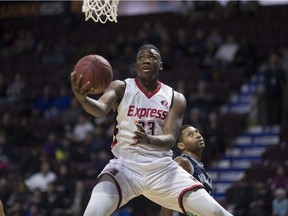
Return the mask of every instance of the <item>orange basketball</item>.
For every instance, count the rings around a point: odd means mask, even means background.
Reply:
[[[77,80],[82,73],[83,77],[81,84],[80,82],[81,87],[89,81],[90,85],[87,86],[87,90],[90,90],[92,88],[95,90],[88,92],[91,94],[95,94],[102,93],[110,84],[113,78],[113,70],[109,62],[103,57],[99,55],[87,55],[80,59],[77,63],[74,68],[74,72],[75,70]]]

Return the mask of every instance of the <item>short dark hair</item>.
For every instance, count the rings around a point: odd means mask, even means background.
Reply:
[[[183,138],[183,133],[182,135],[183,130],[184,130],[189,127],[193,127],[191,126],[193,125],[186,124],[182,125],[182,127],[180,129],[180,131],[178,136],[177,143],[181,142]]]
[[[138,50],[138,52],[139,52],[144,49],[153,49],[157,52],[160,57],[161,60],[160,50],[159,52],[159,50],[155,45],[151,44],[144,44],[146,45],[142,45]]]

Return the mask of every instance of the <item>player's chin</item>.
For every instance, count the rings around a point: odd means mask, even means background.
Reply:
[[[198,145],[198,146],[202,148],[205,148],[205,143],[204,142],[200,142],[196,144]]]

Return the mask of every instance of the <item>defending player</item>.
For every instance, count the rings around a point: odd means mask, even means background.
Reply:
[[[201,161],[202,153],[205,148],[205,143],[203,138],[198,129],[190,125],[183,125],[180,131],[177,143],[177,146],[181,153],[181,155],[173,159],[182,167],[200,182],[203,184],[207,192],[211,195],[213,191],[212,186],[212,181],[208,175]],[[161,209],[160,216],[172,216],[172,210],[168,209],[162,207]],[[191,212],[189,215],[193,215]]]
[[[139,48],[136,59],[135,68],[137,74],[136,78],[130,78],[123,81],[117,80],[113,81],[98,100],[87,97],[88,91],[84,89],[90,84],[88,82],[80,88],[81,77],[76,81],[75,72],[71,73],[71,85],[76,98],[87,112],[96,117],[102,117],[113,109],[117,112],[116,121],[117,121],[112,146],[112,151],[115,156],[106,166],[98,177],[97,182],[92,192],[90,200],[83,216],[108,216],[132,199],[141,194],[158,204],[167,208],[182,212],[191,211],[203,216],[231,215],[216,202],[206,191],[203,185],[177,164],[172,158],[172,147],[176,141],[182,122],[186,105],[186,101],[183,95],[175,91],[170,87],[159,81],[159,73],[163,67],[159,51],[155,46],[148,44]]]

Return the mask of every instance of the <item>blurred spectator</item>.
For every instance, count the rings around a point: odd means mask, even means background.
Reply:
[[[240,1],[240,8],[239,8],[241,13],[247,15],[254,15],[258,10],[259,6],[259,2],[257,1]]]
[[[54,190],[62,196],[62,197],[71,195],[71,191],[73,188],[73,182],[74,180],[69,168],[68,165],[64,164],[60,164],[58,168],[57,177],[55,181],[53,182],[54,188]]]
[[[22,75],[20,73],[16,73],[12,82],[8,84],[8,86],[6,92],[7,97],[10,103],[11,102],[20,102],[25,98],[26,90],[26,82],[22,79]]]
[[[25,180],[25,183],[29,190],[33,192],[34,191],[38,189],[42,192],[46,192],[48,188],[48,185],[56,180],[57,176],[51,169],[51,165],[47,162],[42,162],[40,171],[33,174]]]
[[[31,193],[31,197],[29,201],[29,206],[27,210],[31,213],[36,212],[40,213],[39,214],[39,215],[46,214],[47,210],[45,209],[44,209],[46,202],[45,204],[45,200],[44,193],[38,188],[37,188],[32,192]]]
[[[12,188],[12,192],[7,201],[6,205],[9,206],[13,206],[13,204],[17,202],[21,203],[22,207],[27,210],[30,198],[30,193],[23,180],[22,179],[16,182],[18,183]]]
[[[31,120],[30,118],[26,116],[23,116],[18,119],[19,123],[15,129],[16,132],[17,130],[17,136],[15,136],[11,139],[13,139],[13,145],[20,147],[24,147],[31,146],[35,144],[35,137],[33,129],[32,131],[31,123],[30,125]]]
[[[272,199],[273,199],[270,187],[267,182],[263,180],[260,180],[255,183],[255,197],[254,201],[250,204],[250,209],[249,216],[271,216],[272,210]]]
[[[181,79],[182,80],[178,80],[176,84],[176,91],[177,91],[183,94],[184,95],[186,95],[187,89],[186,85],[185,80]]]
[[[0,163],[7,164],[15,159],[14,152],[12,146],[8,144],[7,139],[7,135],[6,131],[0,129]],[[1,169],[1,164],[0,166],[0,171]]]
[[[162,37],[162,36],[166,34],[167,30],[161,22],[160,20],[152,23],[152,27],[149,32],[149,39],[150,43],[154,44],[157,47],[162,47],[162,42],[163,44]],[[161,50],[162,58],[163,60],[163,50]],[[149,23],[148,20],[147,22]]]
[[[219,32],[217,28],[213,28],[209,33],[205,41],[205,44],[206,50],[209,45],[213,45],[213,47],[217,48],[221,45],[223,38],[222,40],[222,36]]]
[[[273,125],[281,123],[283,99],[284,89],[284,85],[286,85],[286,76],[284,71],[280,63],[279,62],[279,58],[276,53],[272,53],[269,58],[268,62],[263,69],[264,80],[265,90],[266,105],[267,109],[266,113],[268,126],[269,125]]]
[[[27,209],[25,213],[25,216],[46,216],[47,214],[43,212],[42,208],[41,210],[39,206],[35,204],[31,204]]]
[[[204,31],[201,29],[199,28],[195,30],[195,36],[190,39],[188,46],[188,52],[187,54],[195,56],[199,58],[203,58],[205,51],[205,45],[206,37]]]
[[[209,87],[206,81],[202,80],[200,80],[199,82],[198,80],[196,91],[191,93],[189,96],[189,103],[192,107],[200,109],[203,112],[208,112],[209,110],[209,108],[212,103],[214,99],[213,94],[209,88]]]
[[[64,111],[70,107],[72,96],[71,98],[71,93],[66,86],[61,86],[58,91],[58,93],[54,99],[53,102],[53,107],[56,108],[58,114]]]
[[[92,135],[91,145],[92,151],[98,151],[98,150],[103,148],[105,149],[109,149],[110,151],[111,145],[111,141],[112,143],[111,137],[105,134],[105,129],[101,126],[95,126],[95,128],[91,135]]]
[[[194,5],[193,1],[181,0],[181,1],[179,5],[177,10],[179,14],[185,18],[190,18],[191,14],[193,14]]]
[[[212,158],[218,160],[220,156],[221,155],[225,152],[226,146],[226,142],[225,138],[226,134],[226,129],[223,123],[219,118],[218,113],[215,111],[211,111],[208,116],[208,121],[205,127],[204,126],[204,131],[203,135],[205,140],[206,145],[206,149],[203,153],[203,162],[206,164],[210,163]]]
[[[269,180],[270,182],[271,187],[272,191],[274,191],[279,188],[283,188],[286,192],[288,195],[288,176],[286,168],[284,165],[281,165],[277,167],[276,171],[276,175]]]
[[[281,188],[279,188],[275,190],[274,194],[274,198],[272,204],[273,209],[272,216],[288,216],[288,201],[285,189]]]
[[[89,154],[90,161],[88,166],[86,172],[87,177],[91,179],[96,179],[98,175],[99,175],[101,171],[106,165],[112,157],[112,155],[105,149],[101,149],[96,152],[92,151]]]
[[[49,183],[47,189],[47,191],[43,193],[43,210],[44,208],[47,212],[46,216],[47,215],[55,215],[55,214],[57,211],[57,209],[63,209],[64,207],[64,196],[63,198],[62,194],[58,193],[54,185],[55,184]]]
[[[56,150],[58,149],[59,143],[56,136],[55,132],[52,132],[52,131],[48,133],[47,137],[44,141],[41,148],[42,154],[48,155],[46,156],[49,158],[54,159],[55,157]]]
[[[77,143],[75,146],[75,150],[72,155],[73,161],[84,162],[89,162],[89,157],[86,157],[89,155],[90,151],[96,151],[94,150],[92,145],[93,141],[93,132],[87,132],[84,139],[81,141],[77,142]]]
[[[250,205],[253,201],[255,198],[255,190],[248,180],[246,176],[245,176],[229,188],[227,190],[225,194],[225,200],[229,208],[233,209],[233,212],[232,212],[234,216],[248,216],[249,214]]]
[[[25,210],[21,203],[17,201],[18,202],[15,202],[11,205],[13,206],[9,206],[7,209],[6,207],[6,215],[9,216],[21,216],[25,215]]]
[[[165,71],[168,71],[172,69],[173,63],[174,54],[172,50],[171,51],[171,47],[168,43],[170,42],[165,42],[167,43],[163,43],[161,47],[160,46],[162,60],[163,64],[163,67]]]
[[[252,75],[255,73],[258,59],[257,58],[257,50],[255,46],[250,42],[246,39],[245,38],[241,40],[239,47],[239,49],[235,58],[235,65],[238,66],[243,66],[244,68],[244,70],[245,78],[249,79],[251,76]]]
[[[202,20],[218,18],[220,17],[215,13],[219,10],[219,7],[221,7],[220,3],[217,1],[193,1],[194,6],[193,17],[194,19],[198,20]]]
[[[80,114],[78,117],[77,122],[74,127],[73,130],[73,137],[76,142],[79,142],[84,140],[87,134],[88,133],[93,131],[94,130],[94,126],[89,120],[87,115],[85,114]]]
[[[69,107],[67,107],[65,111],[61,113],[61,120],[64,122],[62,123],[76,122],[78,117],[82,112],[83,110],[79,103],[78,102],[75,97],[71,98],[71,99]]]
[[[72,98],[66,86],[61,86],[56,93],[56,95],[51,97],[50,89],[48,92],[48,89],[44,89],[43,96],[39,98],[40,102],[44,103],[45,109],[44,113],[44,117],[47,119],[50,119],[61,118],[64,111],[70,107],[71,99]],[[46,105],[45,103],[46,101]]]
[[[19,53],[26,52],[24,53],[29,52],[36,48],[36,45],[33,33],[34,31],[19,29],[19,31],[17,31],[18,34],[16,39],[15,40],[14,49],[18,51]]]
[[[85,184],[83,181],[79,180],[77,180],[76,182],[75,180],[74,188],[72,194],[70,198],[70,202],[68,206],[70,206],[66,209],[66,213],[67,215],[76,216],[82,215],[89,200],[90,196],[90,194],[85,186]]]
[[[40,152],[40,147],[36,146],[32,146],[23,156],[20,165],[20,169],[21,175],[25,178],[31,175],[39,170],[42,159]]]
[[[238,42],[236,42],[234,35],[231,33],[227,35],[226,40],[226,41],[219,45],[218,49],[216,50],[215,57],[215,62],[214,67],[219,68],[225,68],[229,66],[232,66],[235,60],[236,55],[240,47]]]
[[[204,130],[204,128],[202,120],[202,113],[200,109],[198,108],[192,108],[189,112],[189,117],[186,122],[190,124],[194,126],[193,127],[197,128],[202,134]]]
[[[1,176],[0,179],[0,197],[2,202],[5,207],[6,205],[6,204],[10,196],[12,191],[11,189],[11,185],[8,184],[8,178],[4,177],[6,176]]]
[[[64,137],[70,140],[73,140],[74,136],[73,131],[73,127],[72,123],[65,122],[67,123],[63,123],[63,133]],[[78,117],[77,118],[78,120]]]
[[[209,68],[209,69],[214,65],[215,61],[215,55],[217,48],[217,46],[213,43],[208,43],[205,48],[205,51],[204,49],[203,55],[200,60],[200,66],[204,68]],[[210,80],[212,79],[211,77]]]
[[[6,132],[6,134],[12,134],[14,132],[15,126],[15,116],[12,116],[11,113],[12,112],[6,111],[2,113],[0,121],[0,128]]]
[[[64,137],[61,138],[60,143],[56,151],[55,156],[56,161],[62,164],[66,164],[66,165],[70,164],[71,160],[71,155],[73,155],[74,149],[75,148],[71,145],[72,141],[68,138],[64,136]]]
[[[187,55],[188,51],[187,47],[189,47],[189,41],[188,37],[187,30],[183,28],[179,28],[175,33],[174,37],[174,48],[175,56],[176,58],[180,58],[186,55]]]
[[[227,1],[227,5],[224,8],[223,13],[224,17],[228,19],[232,17],[238,16],[239,14],[240,7],[241,1]]]
[[[41,94],[37,96],[34,102],[34,106],[36,113],[37,111],[36,116],[39,112],[40,115],[45,117],[49,117],[50,115],[49,113],[52,106],[53,101],[53,97],[51,91],[51,86],[47,84],[43,87]]]

